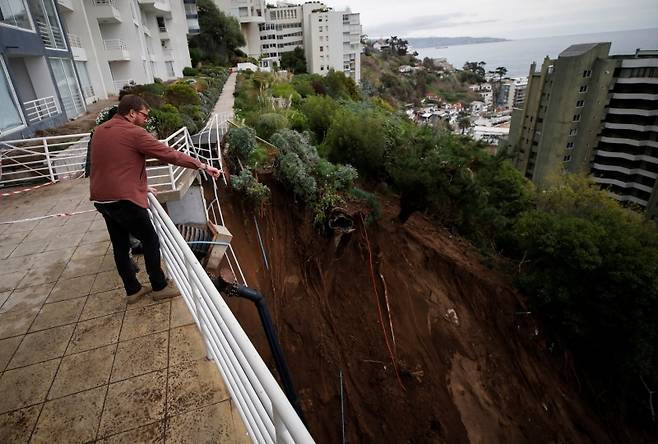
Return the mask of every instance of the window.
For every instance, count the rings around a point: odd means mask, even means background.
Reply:
[[[75,63],[77,71],[79,76],[83,94],[86,99],[93,98],[95,96],[93,88],[91,84],[87,68],[87,62],[81,61],[76,61]]]
[[[580,121],[581,115],[579,114],[575,114],[573,117],[572,121],[575,122],[576,122]]]
[[[572,155],[570,154],[566,154],[563,158],[563,162],[570,162],[572,159]]]
[[[32,30],[32,26],[30,22],[30,18],[24,0],[0,0],[0,24],[4,24]]]
[[[583,107],[585,102],[583,101],[585,100],[578,100],[576,104],[576,107]]]
[[[85,107],[84,102],[75,73],[71,59],[53,58],[48,58],[56,81],[56,85],[62,101],[66,115],[70,120],[85,112]]]
[[[581,85],[579,91],[580,93],[584,93],[588,91],[588,85]]]
[[[320,52],[323,52],[324,49],[323,46],[320,46],[319,49]]]
[[[163,17],[156,17],[158,27],[160,32],[167,32],[167,30],[165,20]]]
[[[25,125],[15,92],[11,83],[2,58],[0,56],[0,102],[2,105],[0,108],[0,135],[4,135],[14,130],[20,129]]]
[[[67,48],[62,29],[53,0],[35,0],[30,2],[30,10],[37,29],[46,48],[61,50],[66,50]]]
[[[567,149],[573,149],[574,145],[574,142],[568,142],[566,146]]]
[[[571,130],[570,128],[569,136],[576,136],[578,131],[577,130],[576,128],[572,128]]]
[[[585,70],[583,73],[583,78],[587,78],[591,77],[592,73],[592,71],[590,70]]]
[[[171,78],[171,77],[175,77],[174,67],[173,65],[173,61],[166,61],[165,63],[167,71],[167,76]]]

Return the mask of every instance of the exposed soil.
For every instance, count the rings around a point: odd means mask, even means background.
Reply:
[[[483,265],[472,247],[416,213],[403,226],[393,221],[399,209],[393,201],[383,201],[380,221],[364,227],[356,207],[347,210],[354,214],[356,230],[339,242],[336,237],[319,235],[312,227],[310,212],[300,210],[276,184],[268,183],[272,189],[272,201],[258,221],[265,244],[270,270],[265,269],[252,214],[243,207],[238,196],[228,191],[222,193],[224,217],[234,237],[232,242],[251,287],[259,288],[268,300],[311,433],[318,442],[334,443],[342,441],[340,372],[343,377],[345,438],[347,442],[442,443],[612,443],[601,423],[579,399],[574,388],[553,364],[533,321],[523,314],[522,300],[507,281]],[[230,301],[238,319],[264,356],[269,356],[255,309],[244,301]],[[391,356],[396,356],[399,378]]]

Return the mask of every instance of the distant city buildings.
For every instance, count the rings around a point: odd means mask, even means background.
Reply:
[[[359,14],[348,11],[335,11],[320,2],[308,2],[301,5],[292,3],[280,2],[275,6],[260,0],[214,0],[219,9],[235,17],[240,24],[246,43],[244,50],[251,57],[260,59],[260,68],[269,69],[280,65],[280,58],[283,53],[293,51],[297,46],[304,49],[308,72],[324,75],[332,69],[341,72],[359,82],[361,77],[360,56],[361,49],[360,38],[362,31]]]
[[[56,126],[85,112],[87,104],[119,92],[128,83],[152,83],[155,77],[167,80],[182,76],[182,68],[191,65],[187,42],[187,31],[199,32],[195,0],[13,0],[0,2],[0,76],[0,94],[4,110],[0,114],[0,138],[29,136],[39,129]]]
[[[524,107],[514,109],[510,133],[509,144],[515,154],[516,165],[527,177],[540,186],[548,184],[552,177],[563,171],[574,173],[591,173],[593,179],[619,200],[639,205],[653,218],[658,218],[658,108],[658,51],[639,50],[630,55],[609,55],[610,43],[576,44],[562,52],[557,59],[545,59],[538,72],[535,63],[531,66]]]

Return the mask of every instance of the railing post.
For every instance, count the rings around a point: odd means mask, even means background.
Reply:
[[[283,433],[285,429],[285,425],[280,417],[276,408],[273,404],[272,409],[273,418],[272,418],[275,429],[275,438],[277,443],[284,443],[284,435]]]
[[[176,190],[176,188],[174,173],[173,168],[171,164],[168,165],[169,170],[169,174],[170,178],[172,192]]]
[[[55,176],[53,170],[51,161],[50,156],[47,139],[43,137],[44,152],[46,159],[50,177],[51,181],[51,182],[55,182]]]

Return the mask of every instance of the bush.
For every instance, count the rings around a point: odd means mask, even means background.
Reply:
[[[243,127],[241,128],[231,128],[226,135],[226,140],[229,145],[228,151],[231,156],[243,162],[246,161],[256,146],[256,134],[254,130],[248,127]]]
[[[184,67],[182,72],[184,76],[197,76],[198,74],[198,70],[191,67]]]
[[[309,124],[308,120],[304,114],[297,110],[293,109],[288,109],[285,115],[288,120],[290,129],[300,132],[303,132],[309,130]]]
[[[350,189],[350,194],[354,197],[358,199],[366,202],[370,210],[369,214],[365,221],[367,225],[379,219],[381,215],[381,208],[379,202],[374,194],[365,191],[356,187]]]
[[[295,152],[289,152],[278,156],[275,166],[275,172],[276,176],[282,183],[285,186],[305,202],[312,202],[315,198],[317,188],[317,184],[315,180],[310,174],[305,164]]]
[[[244,194],[249,203],[256,208],[260,207],[269,199],[270,191],[267,186],[258,182],[253,176],[249,170],[246,169],[241,171],[240,175],[231,175],[231,184],[234,189]]]
[[[181,115],[176,108],[170,105],[165,105],[160,109],[152,109],[148,116],[153,119],[155,124],[157,133],[159,138],[164,139],[182,127],[184,123]]]
[[[183,105],[197,105],[200,103],[200,99],[194,87],[182,82],[177,82],[166,86],[165,97],[167,102],[178,108]]]
[[[315,204],[313,209],[314,215],[314,225],[318,228],[323,228],[327,220],[327,213],[336,207],[344,204],[345,202],[343,198],[333,190],[326,190],[321,196]]]
[[[272,136],[271,141],[279,150],[281,154],[294,153],[300,158],[305,165],[309,165],[317,163],[319,160],[319,156],[315,147],[309,144],[308,136],[289,129],[284,129],[279,131]]]
[[[288,127],[289,123],[285,116],[275,113],[266,113],[259,116],[255,126],[256,131],[259,137],[268,141],[274,133],[279,130]]]
[[[330,97],[318,96],[309,96],[301,106],[301,110],[305,115],[309,123],[310,128],[315,134],[318,141],[323,141],[332,121],[333,117],[339,106],[337,102]]]

